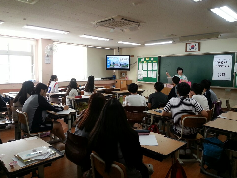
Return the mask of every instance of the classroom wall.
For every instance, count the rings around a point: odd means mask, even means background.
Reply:
[[[91,75],[95,77],[96,78],[108,77],[112,77],[113,73],[113,71],[111,70],[106,70],[106,55],[113,55],[114,53],[114,51],[112,50],[101,49],[91,48],[87,48],[87,76],[89,76]]]
[[[185,43],[176,43],[178,44],[174,44],[160,45],[143,47],[129,48],[123,48],[122,53],[124,55],[135,55],[133,56],[135,57],[131,58],[131,63],[133,63],[137,61],[137,57],[142,56],[159,56],[166,55],[179,54],[181,55],[188,54],[188,52],[185,52]],[[200,54],[210,52],[216,52],[216,53],[220,52],[220,53],[229,51],[233,52],[237,51],[237,38],[232,38],[228,39],[221,39],[204,41],[200,41],[200,51],[191,54]],[[218,97],[219,98],[223,101],[223,105],[225,108],[225,102],[228,98],[230,101],[230,105],[232,106],[237,105],[237,91],[236,89],[228,90],[222,89],[218,89],[214,88],[213,91],[217,93]],[[142,83],[141,84],[140,88],[145,89],[144,96],[149,96],[149,94],[155,91],[154,88],[154,84],[150,84]],[[131,69],[128,73],[128,77],[135,82],[137,81],[137,66],[132,68]],[[172,74],[170,70],[170,74],[173,75],[175,74],[175,71],[172,72]],[[184,73],[185,75],[185,70]]]

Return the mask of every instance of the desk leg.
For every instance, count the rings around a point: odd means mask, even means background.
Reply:
[[[17,121],[15,124],[15,140],[17,140],[21,139],[21,130],[20,125]]]
[[[72,117],[70,113],[68,116],[68,129],[71,133],[71,123]]]
[[[153,124],[154,116],[155,115],[151,115],[151,126]]]
[[[162,126],[163,124],[161,119],[159,119],[159,130],[162,130]]]
[[[40,165],[38,168],[38,174],[39,178],[44,178],[44,165]]]
[[[75,103],[74,105],[75,100],[73,98],[72,101],[72,108],[75,109]]]

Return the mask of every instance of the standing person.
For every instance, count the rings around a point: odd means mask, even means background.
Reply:
[[[27,99],[33,94],[34,90],[34,83],[31,81],[25,81],[22,85],[22,87],[17,95],[13,101],[12,118],[15,121],[19,120],[18,119],[17,113],[16,111],[17,109],[21,111],[22,109],[22,107]]]
[[[164,107],[168,101],[168,96],[163,93],[160,91],[164,88],[164,84],[161,82],[157,82],[154,84],[154,88],[156,92],[151,94],[150,95],[148,101],[148,108],[151,109],[155,109],[160,107]]]
[[[51,75],[51,77],[48,84],[48,93],[58,93],[59,92],[58,87],[58,81],[57,83],[58,80],[57,75]]]
[[[127,122],[127,118],[124,109],[121,104],[118,100],[113,98],[106,103],[94,128],[89,136],[89,148],[97,153],[105,162],[106,168],[105,166],[105,171],[110,172],[111,164],[115,161],[122,163],[127,169],[127,174],[128,178],[148,178],[149,176],[147,167],[143,163],[142,159],[143,157],[141,147],[139,141],[138,133],[130,127],[129,123]]]
[[[179,67],[177,69],[177,75],[174,75],[178,77],[179,77],[181,81],[188,81],[188,79],[183,73],[183,68]],[[167,71],[166,74],[168,77],[171,77],[169,73]]]
[[[138,89],[138,85],[134,83],[131,83],[128,87],[128,91],[132,94],[125,97],[125,105],[130,106],[147,106],[145,97],[138,94],[137,93]]]
[[[94,76],[89,76],[88,79],[87,83],[85,87],[84,95],[92,95],[94,92]]]
[[[35,94],[30,96],[25,102],[23,106],[22,111],[27,113],[28,116],[29,128],[31,132],[42,132],[46,131],[51,130],[51,132],[61,139],[62,142],[65,143],[66,139],[61,123],[56,121],[52,121],[52,120],[46,118],[47,114],[47,110],[56,112],[61,111],[64,109],[68,109],[68,106],[64,106],[64,108],[60,107],[55,107],[49,104],[46,99],[46,94],[48,90],[48,88],[45,84],[41,83],[38,83],[35,89]],[[23,129],[27,126],[23,125]]]
[[[168,100],[169,100],[173,97],[177,97],[178,96],[177,93],[177,85],[179,84],[180,78],[176,76],[175,75],[172,79],[173,85],[173,87],[170,92],[168,96]]]
[[[201,85],[202,84],[204,88],[203,93],[204,91],[204,96],[207,98],[210,111],[212,108],[214,103],[215,104],[218,100],[218,99],[215,93],[210,89],[211,83],[209,80],[205,79],[201,81]]]
[[[193,83],[191,87],[190,93],[189,94],[189,98],[193,98],[193,99],[197,100],[197,101],[203,108],[203,109],[207,111],[208,110],[209,110],[208,102],[206,97],[203,94],[202,96],[203,89],[204,89],[202,85],[197,83]]]

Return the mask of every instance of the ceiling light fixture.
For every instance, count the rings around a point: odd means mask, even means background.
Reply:
[[[5,22],[1,21],[0,20],[0,24],[3,24]]]
[[[40,27],[30,25],[26,25],[22,27],[25,28],[31,29],[44,31],[58,33],[63,34],[67,34],[70,32],[60,30],[52,29],[48,28]]]
[[[156,45],[169,44],[173,42],[174,41],[164,41],[166,42],[162,42],[152,43],[148,43],[144,45],[146,46],[152,45]]]
[[[91,47],[95,47],[93,46],[87,46],[91,48]]]
[[[203,0],[194,0],[192,1],[197,2],[201,1]]]
[[[214,13],[225,19],[226,21],[231,22],[237,21],[237,15],[233,10],[226,6],[223,6],[223,7],[211,9],[210,10]]]
[[[123,44],[136,45],[140,45],[142,44],[128,42],[119,41],[117,42]]]
[[[86,34],[78,36],[81,37],[92,39],[105,41],[109,41],[111,39],[99,37],[88,35],[84,35]]]
[[[40,0],[17,0],[17,1],[30,4],[34,4]]]
[[[101,47],[95,47],[99,49],[99,48],[103,48]]]
[[[109,48],[104,48],[107,49],[111,49]]]

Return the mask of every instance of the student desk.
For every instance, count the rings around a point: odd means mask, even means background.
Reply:
[[[64,155],[58,151],[59,150],[53,149],[56,151],[56,155],[41,161],[36,162],[38,163],[33,163],[24,167],[20,167],[19,165],[14,166],[14,168],[9,167],[9,163],[13,161],[12,158],[14,158],[14,155],[20,152],[26,151],[32,149],[42,146],[44,146],[49,147],[50,145],[48,143],[41,139],[37,137],[33,137],[33,138],[22,139],[14,141],[1,144],[0,145],[1,154],[5,154],[1,157],[0,165],[3,169],[9,178],[15,177],[19,174],[23,174],[38,168],[38,174],[40,178],[44,178],[44,165],[52,162],[58,159],[63,157]]]
[[[166,158],[170,155],[175,153],[179,149],[186,144],[186,142],[180,141],[174,139],[168,138],[163,135],[156,133],[151,133],[153,132],[149,133],[155,135],[156,139],[158,143],[158,146],[149,146],[141,145],[143,153],[143,155],[144,155],[151,158],[155,159],[159,161],[161,161]]]
[[[130,92],[127,90],[124,90],[120,91],[113,91],[111,92],[117,95],[117,98],[119,98],[119,95],[130,95]],[[138,89],[137,93],[141,95],[145,90],[141,89]]]
[[[223,113],[219,116],[227,118],[228,119],[237,120],[237,112],[229,111],[227,113]]]

